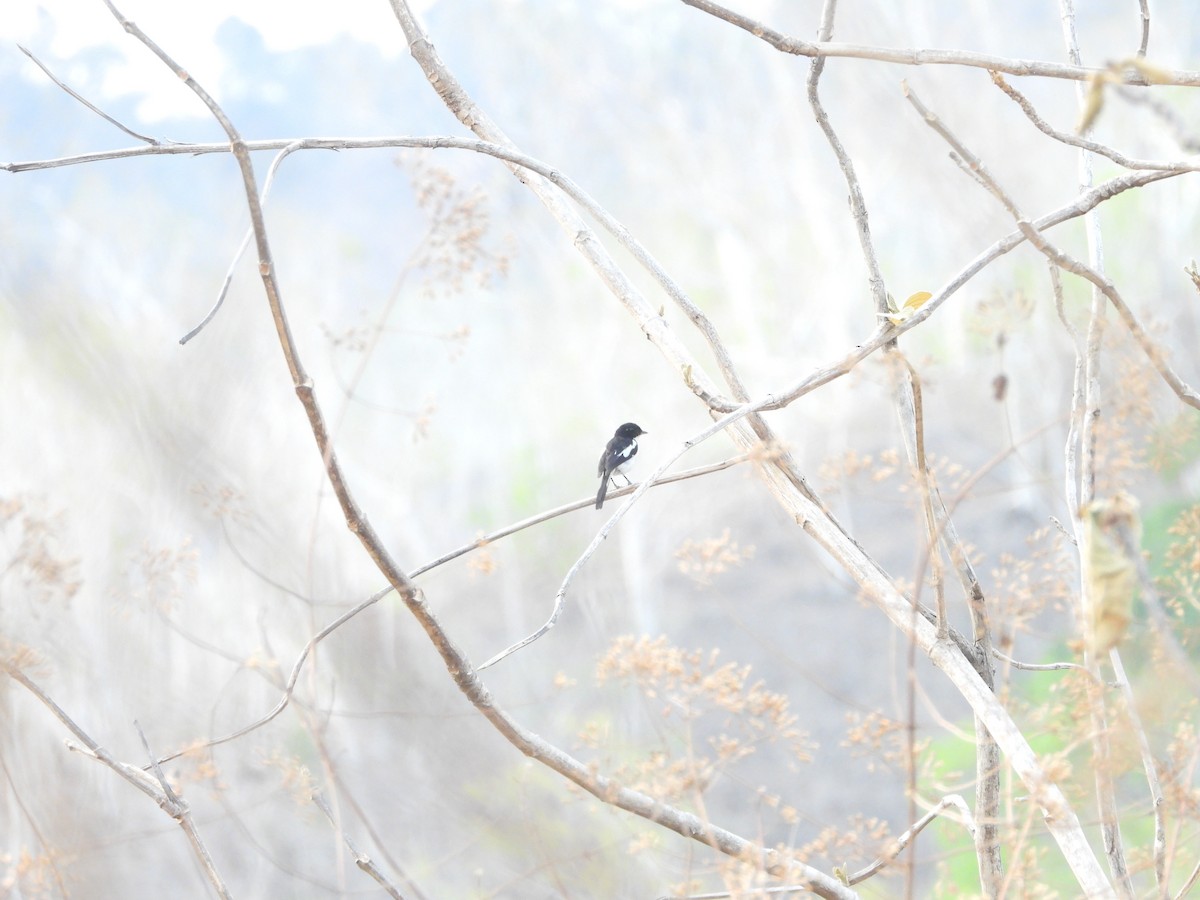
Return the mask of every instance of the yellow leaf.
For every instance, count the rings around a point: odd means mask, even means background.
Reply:
[[[1132,617],[1133,600],[1137,582],[1137,573],[1133,559],[1127,554],[1121,531],[1136,550],[1140,543],[1141,529],[1137,500],[1122,492],[1109,499],[1093,501],[1082,512],[1083,521],[1082,542],[1083,546],[1084,600],[1086,639],[1089,649],[1096,654],[1105,653],[1120,642]]]
[[[903,306],[897,309],[894,301],[889,293],[888,298],[889,314],[885,317],[894,325],[899,325],[911,318],[933,295],[927,291],[921,291],[913,294],[904,302]]]
[[[932,297],[932,293],[925,291],[921,291],[913,294],[904,302],[903,309],[908,309],[917,310]]]
[[[1128,60],[1127,64],[1135,69],[1149,82],[1153,84],[1170,84],[1173,80],[1171,73],[1167,70],[1150,63],[1143,58],[1136,57]]]
[[[1101,111],[1104,101],[1104,86],[1106,79],[1094,75],[1089,78],[1089,87],[1083,110],[1076,128],[1077,134],[1083,134],[1088,131]]]

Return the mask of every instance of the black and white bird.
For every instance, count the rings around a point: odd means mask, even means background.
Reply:
[[[638,452],[637,437],[646,433],[635,423],[626,423],[618,427],[614,435],[607,444],[599,462],[598,471],[601,482],[596,500],[596,509],[601,509],[606,496],[610,480],[614,476],[619,473],[629,482],[623,471],[624,467]]]

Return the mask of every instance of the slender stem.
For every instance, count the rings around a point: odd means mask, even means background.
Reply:
[[[359,850],[349,835],[339,827],[329,804],[319,792],[314,792],[311,797],[312,802],[317,806],[339,833],[346,847],[354,857],[355,864],[372,878],[395,900],[403,900],[403,896],[397,887],[391,883],[369,856]]]
[[[131,137],[144,142],[154,147],[160,147],[162,142],[155,138],[140,133],[131,129],[93,104],[54,75],[52,71],[24,46],[18,44],[18,49],[34,63],[48,77],[62,90],[88,109]]]

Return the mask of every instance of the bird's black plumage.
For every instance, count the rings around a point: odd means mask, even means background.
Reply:
[[[646,433],[635,423],[625,423],[619,427],[607,444],[599,462],[598,471],[601,482],[596,500],[596,509],[602,508],[611,478],[618,473],[624,474],[622,469],[638,452],[637,437]]]

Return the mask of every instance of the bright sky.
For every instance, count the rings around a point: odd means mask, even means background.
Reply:
[[[341,32],[380,47],[385,54],[406,52],[403,35],[386,0],[339,0],[338,4],[297,2],[288,0],[115,0],[114,5],[211,91],[219,82],[224,65],[213,41],[218,26],[234,16],[257,30],[270,50],[283,51],[326,42]],[[147,95],[138,112],[149,121],[172,115],[207,115],[189,91],[183,90],[149,51],[122,30],[101,0],[4,0],[0,23],[0,46],[8,45],[2,52],[20,53],[11,44],[21,43],[51,68],[58,77],[77,88],[90,83],[92,76],[67,62],[83,48],[109,47],[125,63],[110,67],[97,101],[130,93]],[[45,76],[27,59],[22,70],[24,76],[45,82]],[[419,14],[432,5],[433,0],[413,3]]]

